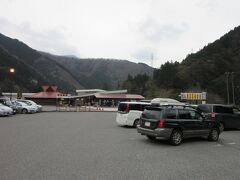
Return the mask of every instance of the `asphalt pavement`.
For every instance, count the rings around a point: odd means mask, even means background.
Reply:
[[[146,179],[188,179],[192,180],[195,179],[224,180],[239,179],[240,175],[240,131],[237,130],[225,131],[221,134],[219,142],[209,142],[208,140],[199,138],[185,140],[182,145],[176,147],[169,145],[167,141],[159,141],[154,142],[150,141],[144,136],[139,135],[134,128],[121,127],[116,124],[115,119],[116,113],[112,112],[45,112],[34,114],[21,114],[9,117],[0,117],[0,180],[58,180],[93,179],[106,180],[110,179],[114,180],[119,179],[123,180]]]

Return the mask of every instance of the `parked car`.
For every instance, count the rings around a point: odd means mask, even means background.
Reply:
[[[37,107],[37,112],[41,112],[42,110],[42,106],[38,104],[31,100],[18,99],[17,101],[26,103],[27,104],[31,106],[33,106]]]
[[[119,125],[132,126],[136,127],[139,122],[140,117],[143,111],[146,106],[150,106],[152,104],[145,102],[120,102],[118,106],[118,111],[116,117],[116,121]]]
[[[215,121],[210,120],[205,118],[198,111],[191,107],[182,105],[163,105],[158,107],[154,106],[146,107],[140,119],[139,125],[137,126],[137,130],[141,135],[145,135],[151,140],[158,138],[165,139],[169,140],[172,145],[181,145],[183,138],[196,137],[208,137],[209,140],[213,141],[217,141],[220,133],[219,124]]]
[[[151,104],[154,106],[167,105],[173,104],[174,105],[176,104],[181,105],[185,105],[185,103],[180,102],[174,99],[168,98],[155,98],[151,100]]]
[[[11,108],[0,103],[0,116],[8,116],[13,114],[13,112],[12,108]]]
[[[13,114],[16,114],[17,113],[17,109],[13,103],[11,101],[9,97],[2,96],[1,98],[0,96],[0,103],[11,108],[12,108],[13,112]]]
[[[18,112],[23,114],[32,113],[36,113],[37,111],[37,107],[29,105],[23,102],[20,102],[16,100],[12,102],[16,105],[16,107]]]
[[[240,110],[237,108],[231,105],[215,104],[200,104],[202,105],[198,105],[197,109],[204,114],[207,118],[211,119],[220,123],[220,130],[222,131],[226,128],[235,128],[240,129]]]

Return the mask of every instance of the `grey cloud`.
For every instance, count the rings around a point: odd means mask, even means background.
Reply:
[[[66,37],[64,33],[64,30],[60,28],[58,29],[48,29],[41,31],[37,31],[33,30],[33,29],[29,23],[24,23],[20,25],[17,25],[10,22],[6,19],[0,17],[0,32],[8,36],[12,36],[13,35],[20,40],[27,44],[33,48],[38,49],[36,50],[44,51],[60,55],[75,55],[79,56],[79,54],[75,48],[69,45],[65,42]]]
[[[154,43],[158,43],[165,40],[175,40],[179,38],[182,34],[188,30],[188,25],[183,23],[179,25],[165,24],[159,24],[155,21],[153,19],[149,19],[143,23],[140,27],[140,31],[147,40]]]

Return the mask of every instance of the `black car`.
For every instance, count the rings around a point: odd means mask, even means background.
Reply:
[[[157,138],[165,139],[169,140],[172,145],[180,145],[184,138],[193,137],[208,137],[209,140],[213,141],[217,141],[221,132],[219,128],[219,124],[215,121],[210,120],[201,115],[197,110],[193,108],[188,106],[178,105],[168,105],[156,107],[150,106],[145,109],[140,119],[139,125],[137,126],[137,130],[140,134],[145,135],[151,140],[155,140]]]
[[[220,123],[220,130],[222,131],[226,128],[233,128],[240,129],[240,112],[238,108],[231,105],[215,104],[200,104],[202,105],[198,105],[197,109],[201,112],[204,113],[207,118],[211,119]]]

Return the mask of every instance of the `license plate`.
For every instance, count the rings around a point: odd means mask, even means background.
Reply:
[[[145,122],[145,126],[149,126],[148,127],[150,126],[150,122]]]

